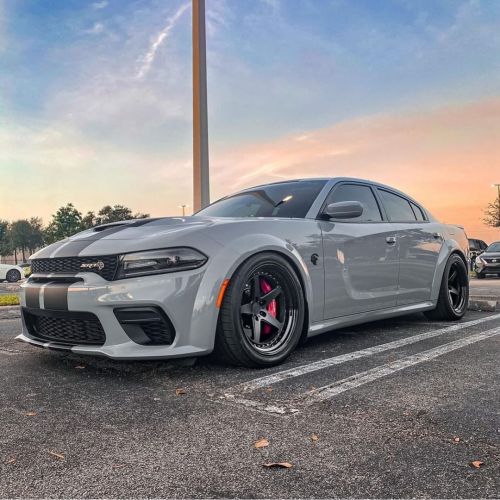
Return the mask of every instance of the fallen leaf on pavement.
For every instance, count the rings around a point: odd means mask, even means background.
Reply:
[[[291,468],[294,466],[293,465],[287,462],[274,462],[272,463],[267,463],[263,464],[264,467],[273,468]]]
[[[311,439],[314,443],[315,442],[319,440],[319,436],[314,433],[311,435]]]
[[[27,411],[26,416],[36,416],[37,414],[36,412],[30,411],[32,412],[28,412]]]
[[[7,463],[8,465],[16,463],[17,459],[14,457],[12,457],[6,461],[6,465]]]
[[[459,437],[455,437],[454,440],[455,444],[456,443],[460,442],[460,438]]]
[[[479,469],[483,464],[484,466],[484,462],[477,460],[475,461],[473,461],[469,464],[473,467]]]
[[[273,390],[273,388],[271,387],[269,387],[267,388],[266,389],[267,392],[272,392]]]
[[[61,460],[64,460],[65,458],[66,457],[62,454],[56,452],[50,451],[48,451],[49,454]]]
[[[263,438],[256,441],[254,445],[256,449],[263,448],[269,446],[269,442],[267,439]]]
[[[185,395],[186,393],[182,388],[178,388],[175,390],[175,394],[178,396],[181,395]]]

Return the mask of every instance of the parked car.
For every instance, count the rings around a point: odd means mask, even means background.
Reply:
[[[24,276],[24,272],[22,268],[16,265],[0,264],[0,281],[6,280],[11,283],[17,282],[21,280]]]
[[[477,257],[475,262],[476,266],[476,274],[478,279],[483,279],[486,275],[491,274],[496,275],[500,277],[500,242],[495,242],[488,246],[487,248],[481,255]]]
[[[32,275],[22,287],[23,333],[17,338],[37,346],[122,359],[150,359],[206,355],[213,351],[228,363],[253,367],[273,366],[288,357],[301,339],[344,326],[421,311],[434,320],[460,320],[466,311],[469,291],[466,235],[460,227],[439,223],[424,207],[398,190],[374,182],[345,178],[294,180],[259,186],[223,198],[188,218],[172,217],[125,221],[93,228],[41,250],[31,257]]]
[[[478,256],[485,251],[488,245],[482,240],[476,239],[472,239],[468,239],[469,245],[469,253],[471,265],[471,269],[474,270],[475,268],[475,261]]]

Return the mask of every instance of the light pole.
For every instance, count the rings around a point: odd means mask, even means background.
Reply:
[[[206,41],[205,18],[205,0],[192,0],[192,32],[193,54],[193,207],[195,212],[208,205],[210,201],[209,178],[208,124],[207,113],[207,88],[206,65]]]
[[[185,204],[177,206],[182,209],[182,216],[185,217],[185,209],[190,206]]]

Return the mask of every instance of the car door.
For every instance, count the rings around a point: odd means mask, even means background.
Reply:
[[[357,201],[363,205],[363,214],[355,219],[331,220],[322,215],[320,223],[323,241],[325,276],[325,319],[349,315],[397,306],[397,294],[399,258],[394,226],[384,218],[371,185],[351,182],[344,182],[334,186],[323,207],[331,203],[346,201]]]
[[[429,222],[424,210],[410,200],[398,194],[378,187],[377,192],[388,219],[394,224],[398,241],[400,265],[399,272],[399,282],[398,305],[402,305],[423,302],[430,300],[436,266],[443,242],[442,236],[440,232],[441,227],[439,223]]]

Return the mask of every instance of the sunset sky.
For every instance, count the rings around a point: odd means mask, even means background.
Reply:
[[[500,0],[206,0],[211,186],[212,199],[255,184],[289,178],[319,176],[350,176],[374,179],[397,187],[417,198],[442,221],[465,225],[470,237],[500,241],[500,231],[482,225],[482,209],[497,196],[490,184],[500,182]],[[83,212],[118,202],[155,216],[180,214],[179,204],[192,204],[191,149],[191,8],[187,0],[23,0],[0,0],[0,219],[41,216],[46,222],[58,207],[71,201]]]

